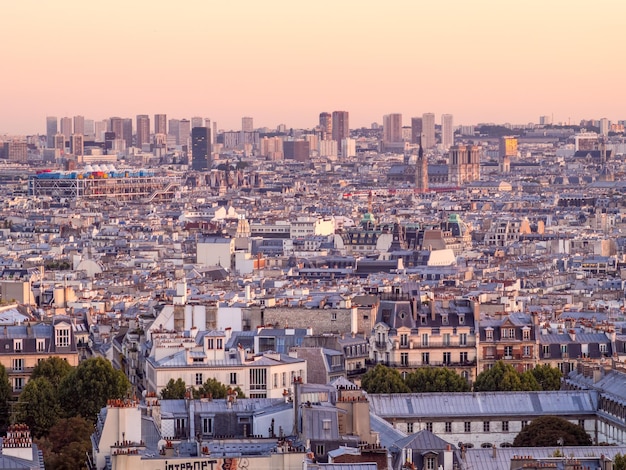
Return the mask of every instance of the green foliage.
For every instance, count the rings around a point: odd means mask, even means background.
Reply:
[[[30,377],[30,380],[41,378],[46,378],[50,383],[56,387],[60,384],[63,379],[72,372],[73,367],[66,361],[56,356],[52,356],[38,363],[33,370]]]
[[[405,382],[412,392],[466,392],[471,389],[467,381],[453,370],[446,367],[441,368],[429,367],[423,367],[417,369],[406,376]]]
[[[513,442],[513,447],[538,447],[562,445],[567,446],[588,446],[592,445],[591,437],[587,434],[583,428],[562,418],[554,416],[543,416],[535,419],[518,434]]]
[[[185,398],[186,390],[187,388],[185,382],[180,378],[176,379],[178,380],[171,379],[161,391],[161,399],[181,399]]]
[[[622,455],[621,453],[617,453],[614,457],[613,466],[613,470],[626,470],[626,455]]]
[[[30,379],[22,391],[19,397],[18,404],[15,416],[15,422],[24,423],[28,425],[34,438],[39,438],[49,431],[52,426],[55,425],[62,415],[62,410],[60,405],[56,387],[46,377],[39,377],[34,379]]]
[[[559,390],[561,387],[561,380],[562,374],[558,368],[554,368],[547,364],[542,364],[544,365],[539,365],[530,371],[536,380],[539,384],[542,390],[546,391],[551,390]]]
[[[82,416],[90,420],[95,420],[98,413],[105,406],[108,399],[124,398],[130,392],[130,383],[123,372],[114,369],[110,362],[102,357],[88,359],[82,362],[67,375],[61,382],[59,388],[59,394],[66,416]]]
[[[378,364],[363,375],[361,381],[361,385],[362,389],[369,393],[407,393],[411,391],[409,387],[405,383],[397,370],[389,368],[383,365]]]
[[[9,422],[9,418],[10,402],[12,398],[12,389],[6,369],[3,365],[0,364],[0,433],[4,434],[6,432]]]
[[[203,396],[210,396],[215,399],[222,399],[227,397],[229,387],[226,386],[214,378],[209,378],[205,383],[196,390],[194,388],[193,392],[194,398],[199,398]],[[239,386],[234,389],[237,394],[237,398],[245,398],[245,395]]]
[[[492,368],[482,372],[478,375],[474,384],[474,391],[529,391],[540,390],[540,386],[533,374],[529,372],[521,373],[517,372],[510,364],[506,364],[502,361],[498,361]]]
[[[92,452],[92,447],[90,438],[93,431],[93,424],[88,420],[81,417],[74,417],[66,419],[61,419],[50,429],[47,436],[37,441],[37,443],[43,452],[46,470],[64,470],[85,469],[86,454]]]

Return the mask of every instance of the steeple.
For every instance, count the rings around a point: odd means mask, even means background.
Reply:
[[[424,154],[422,144],[422,138],[420,134],[419,140],[419,144],[418,157],[416,162],[415,181],[415,186],[418,192],[423,193],[429,191],[428,182],[428,161]]]

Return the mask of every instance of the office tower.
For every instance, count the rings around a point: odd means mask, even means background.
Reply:
[[[539,117],[539,124],[542,125],[551,125],[552,123],[552,116],[548,115],[544,115]]]
[[[179,140],[179,136],[180,120],[176,119],[170,119],[168,122],[168,135],[170,135],[174,136],[176,140],[175,141],[176,145],[180,144]]]
[[[94,128],[95,140],[99,142],[104,142],[104,135],[109,127],[110,122],[107,120],[103,120],[101,121],[96,121],[94,124]]]
[[[123,139],[125,148],[129,148],[132,147],[133,141],[133,131],[132,118],[124,118],[122,121],[122,135],[121,139]]]
[[[411,117],[411,143],[416,144],[421,143],[422,127],[422,117]]]
[[[350,137],[349,130],[349,113],[346,111],[334,111],[332,114],[332,140],[337,141],[339,146],[342,140]]]
[[[84,122],[84,135],[89,137],[90,138],[86,140],[90,140],[94,139],[95,135],[95,123],[93,119],[85,119]]]
[[[54,140],[54,148],[61,151],[62,154],[65,150],[65,138],[63,134],[59,132],[55,135]]]
[[[78,115],[73,117],[73,134],[78,134],[85,135],[85,120],[84,116],[83,116]]]
[[[198,171],[209,170],[211,167],[211,144],[210,129],[202,126],[200,127],[194,127],[191,132],[192,148],[192,169]]]
[[[167,121],[166,114],[155,114],[154,117],[154,133],[157,134],[167,134]]]
[[[434,113],[425,113],[422,117],[422,145],[425,149],[429,149],[435,146],[436,142],[435,137],[435,117]]]
[[[26,163],[28,159],[28,143],[24,140],[11,140],[4,143],[4,154],[8,160],[8,161],[13,162]]]
[[[213,127],[211,135],[212,139],[212,144],[215,144],[217,141],[217,135],[218,133],[217,122],[215,121],[212,123]]]
[[[453,115],[449,114],[442,114],[441,119],[441,141],[443,150],[447,151],[454,143]]]
[[[136,115],[136,148],[142,149],[144,145],[150,144],[150,120],[149,115]]]
[[[602,118],[599,122],[599,127],[600,135],[604,136],[608,136],[609,131],[610,127],[610,123],[608,119],[606,118]]]
[[[47,148],[54,148],[54,138],[58,131],[58,122],[56,116],[47,116],[46,119],[46,130],[47,144]]]
[[[295,140],[290,141],[283,141],[283,147],[284,159],[290,159],[295,160],[301,162],[305,162],[309,160],[310,154],[310,143],[305,140]]]
[[[72,133],[72,119],[68,117],[64,117],[61,119],[60,126],[60,132],[65,136],[65,140],[68,142]]]
[[[70,141],[70,153],[76,156],[80,156],[84,155],[84,136],[81,134],[72,134]]]
[[[332,115],[327,112],[322,112],[319,116],[319,126],[321,134],[321,138],[324,140],[330,140],[332,137]]]
[[[341,145],[341,155],[345,157],[355,157],[356,155],[356,140],[351,138],[347,138],[342,140]]]
[[[251,117],[242,117],[242,131],[245,132],[253,132],[254,128],[253,127],[253,118]]]
[[[396,113],[385,115],[383,117],[383,143],[393,143],[402,142],[402,114]]]
[[[204,121],[202,117],[195,116],[197,117],[191,117],[191,127],[192,129],[196,127],[204,127]]]
[[[179,137],[178,144],[184,146],[189,144],[189,140],[191,133],[191,122],[186,119],[181,119],[179,122]]]
[[[123,138],[124,133],[123,132],[123,119],[120,117],[111,117],[109,121],[109,124],[108,131],[114,133],[116,138],[120,139]]]

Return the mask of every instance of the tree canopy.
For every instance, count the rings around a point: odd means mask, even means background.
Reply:
[[[194,389],[193,393],[195,398],[198,398],[202,396],[210,396],[216,399],[222,399],[227,397],[229,387],[223,384],[214,378],[209,378],[205,383],[196,390]],[[239,386],[233,389],[236,393],[238,398],[245,398],[245,395]]]
[[[515,370],[510,364],[507,364],[502,361],[498,361],[493,367],[480,373],[477,377],[474,386],[474,391],[527,391],[540,390],[540,386],[533,374],[528,372],[520,373]]]
[[[166,385],[161,391],[161,399],[181,399],[185,398],[187,388],[185,383],[180,377],[175,381],[174,379],[170,379]]]
[[[105,406],[108,399],[123,398],[130,392],[130,383],[122,371],[114,369],[110,362],[103,358],[99,357],[84,360],[61,381],[59,388],[60,400],[67,416],[81,416],[93,421],[101,409]]]
[[[429,367],[422,367],[406,375],[405,382],[412,392],[465,392],[470,391],[470,386],[467,381],[453,370],[446,367],[441,368]]]
[[[38,363],[34,368],[29,379],[31,380],[43,377],[49,380],[55,387],[59,385],[64,378],[72,372],[73,368],[66,360],[64,360],[57,356],[52,356]]]
[[[50,430],[50,428],[56,424],[61,417],[63,411],[60,405],[56,386],[51,383],[47,378],[40,376],[29,380],[19,396],[15,418],[17,422],[22,422],[28,425],[33,436],[39,438]]]
[[[591,438],[582,427],[572,423],[565,419],[554,416],[543,416],[533,420],[530,424],[523,428],[513,441],[513,446],[520,447],[538,447],[562,445],[567,446],[589,446],[593,444]]]
[[[369,393],[407,393],[411,391],[398,371],[380,364],[378,364],[363,375],[361,379],[361,385],[362,389]]]
[[[530,371],[533,375],[539,384],[542,390],[546,391],[551,390],[559,390],[561,386],[561,381],[562,375],[559,369],[551,366],[547,364],[541,364],[543,365],[538,365]]]
[[[9,422],[9,403],[12,397],[12,389],[6,369],[3,365],[0,364],[0,433],[4,434],[6,432]]]
[[[90,454],[92,450],[91,435],[93,432],[93,426],[90,420],[80,417],[73,417],[60,420],[51,428],[45,437],[37,441],[44,455],[46,469],[55,470],[63,470],[82,469],[86,468],[85,461],[86,454]]]

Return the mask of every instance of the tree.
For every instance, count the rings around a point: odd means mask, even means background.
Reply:
[[[19,396],[18,405],[15,417],[16,421],[24,423],[28,425],[33,436],[38,438],[47,433],[53,425],[55,425],[60,418],[62,413],[56,387],[46,377],[39,377],[34,379],[29,380]]]
[[[551,390],[559,390],[561,387],[561,381],[562,375],[560,370],[547,364],[538,365],[530,371],[538,382],[542,390],[546,391]]]
[[[532,374],[519,374],[510,364],[506,364],[502,361],[498,361],[492,368],[484,371],[478,375],[474,384],[474,391],[526,391],[539,390],[540,386]]]
[[[194,388],[194,398],[198,398],[202,396],[210,396],[215,399],[222,399],[227,397],[229,387],[226,386],[214,378],[209,378],[205,383],[196,390]],[[239,386],[233,389],[237,394],[237,398],[245,398],[245,395]]]
[[[114,369],[110,362],[103,358],[99,357],[83,361],[62,380],[59,387],[60,402],[67,417],[80,416],[90,420],[95,420],[99,412],[106,404],[108,399],[124,398],[130,392],[130,383],[123,372]]]
[[[465,392],[471,390],[467,381],[453,370],[446,367],[441,368],[427,367],[423,367],[417,369],[406,376],[405,382],[412,392]]]
[[[617,453],[614,457],[613,468],[613,470],[626,470],[626,455],[622,455],[621,453]]]
[[[161,399],[181,399],[185,398],[187,388],[185,382],[180,378],[176,379],[178,380],[171,379],[161,391]]]
[[[533,420],[530,424],[523,428],[521,432],[517,435],[513,442],[513,447],[540,447],[561,445],[562,446],[589,446],[593,444],[591,438],[582,427],[572,423],[565,419],[554,416],[543,416]]]
[[[9,403],[12,397],[12,389],[6,369],[3,365],[0,364],[0,433],[4,434],[6,432],[9,422]]]
[[[361,381],[361,385],[362,389],[369,393],[408,393],[411,391],[407,385],[404,382],[400,374],[397,370],[389,368],[383,365],[378,364],[363,375]]]
[[[93,432],[93,424],[88,420],[81,417],[73,417],[66,419],[60,419],[50,430],[47,436],[37,441],[37,443],[43,452],[46,469],[55,470],[65,470],[82,469],[86,468],[85,463],[85,455],[92,452],[92,446],[90,437]]]
[[[53,385],[57,387],[66,376],[71,373],[73,368],[67,361],[56,356],[52,356],[38,363],[34,368],[29,379],[31,380],[39,378],[45,378]]]

